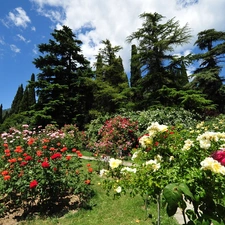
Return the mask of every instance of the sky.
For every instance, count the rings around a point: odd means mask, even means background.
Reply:
[[[0,104],[2,104],[4,109],[10,108],[18,88],[22,83],[25,88],[33,72],[35,75],[39,72],[32,63],[34,59],[41,55],[37,48],[39,44],[48,42],[54,29],[59,29],[63,25],[68,25],[83,43],[81,48],[84,55],[92,64],[95,60],[95,57],[102,45],[100,41],[109,39],[113,46],[118,45],[123,48],[119,53],[123,60],[124,68],[127,74],[129,74],[130,66],[130,53],[131,49],[130,44],[126,42],[126,38],[142,26],[142,21],[139,16],[143,13],[152,13],[156,12],[165,17],[164,21],[174,18],[179,21],[180,26],[187,24],[191,30],[192,37],[189,43],[175,49],[175,54],[184,55],[197,51],[194,43],[197,39],[197,34],[204,30],[213,28],[218,31],[224,31],[225,18],[224,14],[225,4],[225,0],[172,0],[168,1],[164,0],[7,0],[0,6]],[[189,67],[190,73],[193,68]]]

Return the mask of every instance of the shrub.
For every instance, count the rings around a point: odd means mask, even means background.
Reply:
[[[102,127],[100,129],[98,133],[98,139],[94,144],[93,149],[98,152],[96,153],[101,153],[109,155],[119,156],[120,157],[129,155],[131,150],[137,145],[137,137],[136,133],[138,129],[138,127],[137,122],[132,122],[130,119],[119,116],[115,117],[110,119],[106,121]]]
[[[35,204],[40,206],[54,204],[67,195],[78,195],[80,203],[87,202],[92,191],[90,186],[91,176],[90,169],[83,171],[81,168],[81,164],[80,157],[82,156],[81,152],[74,147],[68,142],[69,138],[67,129],[61,130],[56,130],[55,127],[49,126],[39,131],[33,130],[32,131],[28,130],[28,125],[25,125],[21,131],[13,128],[2,134],[0,141],[1,145],[1,168],[0,168],[2,176],[0,177],[2,185],[0,190],[5,203],[11,202],[14,206],[12,207],[21,206],[28,209],[30,204]],[[69,137],[73,140],[73,135]],[[75,154],[72,157],[71,153]]]

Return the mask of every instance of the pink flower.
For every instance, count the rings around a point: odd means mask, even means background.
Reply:
[[[223,150],[217,150],[219,151],[215,151],[212,155],[212,158],[216,160],[222,164],[223,165],[225,165],[225,151]]]

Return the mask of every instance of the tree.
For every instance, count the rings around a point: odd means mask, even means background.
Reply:
[[[131,47],[131,55],[130,72],[130,86],[133,87],[137,87],[139,82],[141,79],[142,78],[141,73],[141,67],[138,54],[136,45],[133,44]]]
[[[94,85],[94,109],[96,114],[108,112],[109,113],[113,113],[122,107],[127,107],[129,100],[129,88],[128,79],[124,69],[121,57],[116,55],[122,47],[118,46],[113,46],[109,40],[102,41],[104,48],[100,49],[96,59],[95,68],[96,66],[95,75],[96,77]]]
[[[195,89],[200,90],[206,95],[208,99],[212,100],[214,103],[218,105],[218,109],[221,113],[225,111],[224,104],[225,106],[225,89],[223,84],[224,78],[221,77],[220,74],[222,67],[220,63],[224,62],[225,56],[225,32],[220,31],[216,31],[213,29],[209,29],[203,31],[198,34],[198,38],[195,43],[203,53],[196,54],[193,59],[201,62],[199,68],[196,69],[192,75],[193,79],[191,83],[190,82],[190,87]]]
[[[21,84],[18,88],[15,96],[11,105],[11,107],[10,114],[14,114],[15,112],[15,114],[19,113],[20,109],[20,105],[23,97],[24,91],[23,85]]]
[[[51,34],[53,38],[49,40],[49,43],[45,44],[41,44],[38,46],[39,50],[43,55],[40,56],[32,61],[41,72],[37,76],[37,80],[35,83],[35,88],[37,89],[38,99],[36,106],[36,115],[37,123],[44,125],[48,123],[55,123],[61,126],[70,123],[75,123],[79,126],[82,127],[88,118],[88,112],[91,107],[92,99],[91,88],[88,83],[88,79],[93,77],[89,63],[85,58],[81,52],[81,41],[77,39],[75,35],[69,27],[63,25],[62,29],[56,30]]]
[[[180,27],[179,22],[174,20],[174,18],[170,19],[165,23],[160,23],[164,17],[157,13],[144,13],[139,16],[144,20],[141,28],[127,37],[127,41],[130,43],[134,40],[136,40],[138,44],[137,47],[139,58],[140,64],[142,71],[144,90],[144,95],[146,99],[146,106],[150,104],[149,101],[149,96],[153,99],[155,98],[154,93],[165,85],[169,87],[176,87],[176,84],[174,82],[175,78],[175,74],[171,74],[171,71],[168,71],[168,66],[172,63],[174,59],[173,55],[174,47],[181,45],[188,42],[190,37],[190,30],[187,25]]]

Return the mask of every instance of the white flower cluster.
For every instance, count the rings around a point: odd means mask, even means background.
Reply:
[[[160,163],[156,160],[158,159],[153,159],[155,160],[150,160],[145,162],[146,167],[147,166],[150,166],[153,171],[154,172],[160,169]]]
[[[215,173],[219,173],[225,175],[225,167],[223,166],[216,160],[211,157],[209,157],[205,158],[200,164],[201,164],[201,169],[206,170],[210,170]]]
[[[194,141],[193,141],[189,139],[188,139],[184,141],[184,145],[182,149],[184,151],[189,150],[193,145],[194,147]]]
[[[149,146],[153,143],[153,138],[156,134],[160,132],[164,132],[168,130],[168,126],[164,125],[160,125],[158,122],[154,122],[146,129],[148,130],[148,134],[143,136],[139,139],[139,142],[143,148],[145,148]]]
[[[122,160],[111,158],[110,158],[109,162],[109,166],[113,169],[117,168],[118,166],[122,164]]]
[[[202,134],[197,137],[197,141],[199,141],[200,145],[201,148],[205,149],[209,149],[211,145],[211,143],[212,141],[217,142],[220,140],[224,140],[225,142],[225,133],[215,132],[210,132],[208,131]]]
[[[124,167],[121,169],[121,173],[123,174],[127,174],[127,172],[130,173],[136,173],[137,169],[136,168]]]
[[[149,133],[150,136],[154,136],[157,132],[164,132],[168,130],[168,126],[165,125],[161,125],[157,122],[153,122],[147,129]]]

